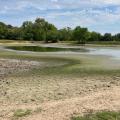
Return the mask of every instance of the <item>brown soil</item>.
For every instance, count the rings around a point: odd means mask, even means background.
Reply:
[[[114,87],[109,90],[101,91],[97,92],[84,96],[79,97],[77,98],[67,99],[63,101],[51,102],[45,103],[41,105],[41,109],[43,110],[41,113],[30,116],[24,119],[25,120],[70,120],[70,116],[71,117],[74,115],[81,115],[92,112],[104,110],[113,110],[115,111],[120,110],[120,88],[118,87]]]
[[[120,87],[119,89],[120,83],[120,77],[118,76],[112,76],[114,77],[108,76],[88,76],[77,78],[74,75],[73,77],[69,76],[52,76],[48,75],[44,76],[45,75],[35,76],[22,76],[17,77],[13,76],[6,76],[8,75],[15,72],[24,71],[28,70],[41,64],[39,62],[33,61],[12,60],[8,59],[1,59],[0,62],[0,74],[1,72],[0,81],[0,120],[12,120],[13,118],[14,111],[18,109],[30,109],[32,110],[32,114],[26,117],[20,118],[20,120],[70,120],[70,118],[74,115],[82,115],[91,112],[99,111],[104,110],[120,110]]]
[[[30,104],[14,105],[16,104],[6,105],[2,106],[3,111],[0,112],[4,114],[0,116],[1,118],[0,120],[10,120],[12,119],[11,115],[12,117],[13,112],[10,112],[17,109],[31,109],[33,112],[30,116],[21,118],[20,120],[70,120],[70,119],[74,114],[74,116],[79,115],[83,115],[88,113],[92,113],[98,111],[107,110],[112,111],[116,111],[120,110],[120,88],[115,86],[107,90],[102,90],[95,92],[90,93],[86,95],[81,96],[74,98],[62,100],[54,101],[50,102],[46,102],[39,104]],[[40,109],[42,110],[40,111],[36,111]],[[7,111],[5,114],[5,111],[5,110]],[[9,109],[9,111],[8,111],[7,110]]]
[[[40,63],[35,61],[24,61],[26,60],[22,61],[24,60],[10,59],[0,59],[0,77],[6,76],[8,74],[15,73],[13,72],[20,71],[25,71],[30,69],[31,68],[38,66]]]

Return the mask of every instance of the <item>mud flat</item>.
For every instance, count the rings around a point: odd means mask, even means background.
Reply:
[[[27,61],[23,60],[11,59],[0,59],[0,77],[6,76],[8,74],[13,73],[17,71],[25,71],[35,67],[39,65],[40,65],[40,63],[36,61]]]

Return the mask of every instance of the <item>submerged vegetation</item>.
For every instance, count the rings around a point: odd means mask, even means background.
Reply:
[[[51,47],[47,47],[33,46],[10,46],[5,48],[16,50],[24,51],[28,51],[41,52],[53,52],[66,51],[80,52],[86,52],[87,50],[86,49],[78,48],[65,48]]]

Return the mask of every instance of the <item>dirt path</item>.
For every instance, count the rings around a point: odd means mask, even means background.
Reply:
[[[83,96],[76,98],[71,99],[67,99],[63,101],[59,100],[61,101],[50,102],[44,103],[39,107],[43,110],[41,111],[43,112],[29,116],[26,118],[23,119],[26,120],[69,120],[72,115],[77,115],[82,114],[80,115],[87,113],[95,111],[104,110],[120,110],[120,88],[118,87],[114,87],[112,88],[104,91],[104,90],[97,92],[84,96]]]

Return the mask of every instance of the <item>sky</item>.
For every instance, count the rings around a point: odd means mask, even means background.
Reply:
[[[15,26],[18,26],[22,25],[23,21],[25,21],[29,20],[34,21],[37,17],[44,18],[51,23],[52,23],[57,26],[55,27],[61,28],[69,26],[69,27],[73,28],[76,26],[88,27],[89,31],[94,31],[102,33],[110,33],[114,34],[119,32],[120,34],[120,0],[0,0],[0,20],[1,22],[5,22],[7,24],[11,24]]]

